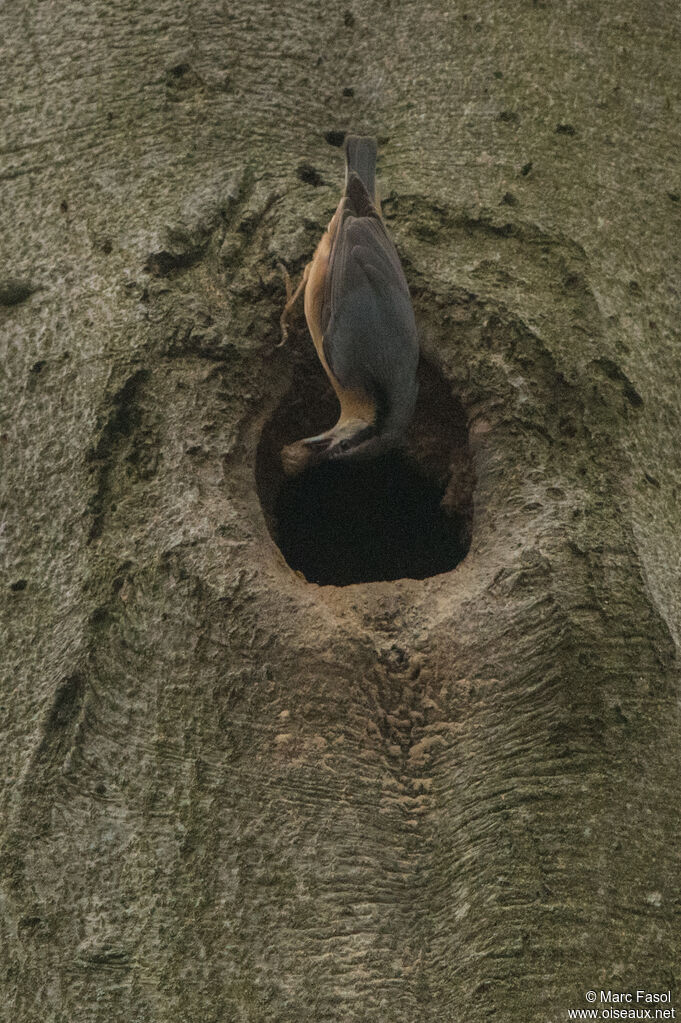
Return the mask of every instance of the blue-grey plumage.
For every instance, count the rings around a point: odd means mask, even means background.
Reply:
[[[350,135],[345,142],[346,168],[345,190],[338,207],[295,295],[290,297],[282,318],[282,324],[301,290],[305,290],[305,314],[320,359],[342,406],[338,423],[323,434],[296,442],[282,450],[283,469],[291,476],[320,461],[372,457],[401,443],[413,412],[417,393],[418,337],[407,283],[396,251],[383,223],[375,194],[376,142],[372,139]]]

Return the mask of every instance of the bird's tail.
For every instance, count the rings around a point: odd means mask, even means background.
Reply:
[[[346,193],[353,173],[359,177],[372,203],[376,202],[375,181],[377,146],[374,138],[351,135],[346,137],[345,144],[346,170]]]

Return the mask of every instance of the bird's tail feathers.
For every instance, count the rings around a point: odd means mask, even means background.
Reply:
[[[346,193],[349,192],[353,175],[357,176],[361,181],[372,204],[376,202],[375,181],[377,146],[375,138],[351,135],[346,137],[345,144],[346,170]]]

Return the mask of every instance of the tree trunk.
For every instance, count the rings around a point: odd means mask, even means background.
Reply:
[[[395,0],[328,10],[300,3],[118,5],[15,2],[4,9],[3,221],[0,296],[4,356],[2,455],[4,589],[1,998],[11,1022],[128,1023],[562,1021],[590,990],[672,992],[679,979],[679,720],[677,648],[680,623],[678,266],[681,231],[678,110],[681,44],[677,5],[669,0],[444,3]],[[474,480],[470,550],[457,567],[418,578],[318,586],[287,565],[277,453],[282,444],[329,425],[334,411],[301,316],[286,347],[275,349],[284,288],[278,262],[300,273],[339,199],[344,130],[377,135],[383,206],[412,290],[423,347],[422,391],[411,451],[465,534]],[[342,564],[350,539],[319,538],[305,493],[292,514]]]

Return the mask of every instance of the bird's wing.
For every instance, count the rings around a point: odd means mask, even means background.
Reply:
[[[413,311],[406,281],[396,251],[377,214],[357,217],[348,210],[342,217],[334,239],[327,278],[324,306],[324,353],[330,368],[342,386],[372,394],[379,405],[392,407],[399,401],[408,402],[415,396],[415,377],[418,358],[418,343]]]

